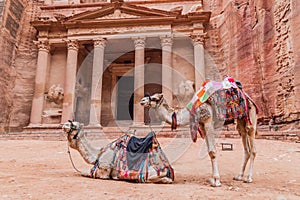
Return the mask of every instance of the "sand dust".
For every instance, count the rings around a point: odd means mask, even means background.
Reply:
[[[91,200],[96,199],[196,199],[278,199],[300,199],[300,143],[266,140],[256,140],[257,148],[257,156],[254,167],[253,183],[248,184],[231,180],[239,172],[243,154],[240,139],[217,139],[218,159],[222,186],[217,188],[210,187],[207,181],[211,174],[211,167],[209,158],[203,154],[203,140],[189,145],[185,144],[186,151],[177,148],[181,153],[175,152],[174,141],[180,144],[180,139],[173,139],[159,138],[160,144],[167,149],[171,147],[174,151],[168,150],[167,154],[174,152],[182,156],[172,164],[175,171],[175,183],[170,185],[152,184],[141,184],[119,181],[93,179],[82,177],[72,168],[67,152],[67,141],[17,140],[0,140],[0,199],[38,199],[87,199]],[[85,164],[77,152],[73,150],[71,152],[76,166],[81,170],[87,170],[92,167]],[[234,151],[222,151],[220,142],[233,142]],[[175,161],[174,155],[168,155]]]

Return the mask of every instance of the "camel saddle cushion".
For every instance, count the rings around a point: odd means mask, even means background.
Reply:
[[[138,138],[131,135],[127,135],[122,139],[118,145],[120,149],[116,155],[116,160],[115,167],[117,171],[119,179],[131,180],[135,180],[139,182],[146,182],[148,178],[148,170],[152,169],[156,170],[158,176],[163,172],[167,173],[167,176],[173,180],[174,180],[174,172],[166,156],[162,150],[157,140],[154,132],[150,132],[145,138]]]
[[[241,119],[248,116],[246,105],[247,105],[246,101],[247,101],[243,96],[242,91],[237,89],[238,88],[227,88],[229,89],[225,89],[217,90],[212,96],[213,102],[216,112],[218,119],[226,121],[228,120],[237,119]]]

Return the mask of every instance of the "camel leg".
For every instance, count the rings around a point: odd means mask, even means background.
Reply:
[[[233,179],[238,181],[242,181],[244,174],[246,166],[250,157],[250,153],[249,146],[247,139],[247,135],[245,127],[245,122],[239,119],[237,119],[237,129],[241,136],[242,137],[242,141],[244,150],[244,156],[242,164],[241,170],[238,175],[233,178]]]
[[[254,161],[256,154],[256,150],[254,142],[255,134],[251,133],[249,134],[252,134],[248,137],[250,149],[250,157],[249,170],[248,175],[244,180],[244,182],[249,183],[253,182],[252,181],[253,167]]]
[[[215,139],[214,140],[213,128],[212,123],[206,123],[204,129],[205,127],[205,131],[206,137],[205,137],[208,149],[208,153],[210,157],[212,166],[212,172],[213,176],[210,182],[213,187],[217,187],[221,186],[220,179],[220,178],[216,156]]]
[[[248,138],[250,150],[250,156],[249,171],[248,175],[244,180],[244,182],[249,183],[253,182],[252,181],[253,168],[254,160],[256,156],[256,149],[255,144],[254,142],[257,129],[257,119],[256,112],[255,108],[251,108],[253,109],[250,109],[250,119],[252,123],[252,125],[251,126],[247,126],[246,129],[248,134]]]
[[[167,177],[167,171],[163,172],[162,171],[158,177],[158,175],[156,170],[151,166],[149,166],[148,171],[148,182],[154,183],[158,183],[169,184],[173,182],[173,180],[171,178]]]

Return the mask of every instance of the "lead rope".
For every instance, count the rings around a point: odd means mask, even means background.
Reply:
[[[67,152],[69,155],[70,160],[73,167],[76,171],[77,172],[81,174],[82,174],[82,172],[76,168],[72,159],[72,158],[69,146],[68,147],[68,151]]]

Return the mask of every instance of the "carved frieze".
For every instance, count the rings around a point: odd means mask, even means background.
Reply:
[[[132,18],[139,18],[139,17],[135,15],[131,15],[126,13],[121,12],[121,10],[120,9],[116,9],[113,14],[107,15],[103,17],[97,18],[98,19],[117,19]]]
[[[48,31],[44,30],[40,30],[42,31],[39,31],[39,38],[48,37]]]
[[[68,30],[68,34],[69,36],[82,35],[88,35],[95,34],[99,35],[118,34],[134,33],[147,32],[154,32],[158,30],[171,30],[171,26],[169,25],[154,25],[152,26],[137,26],[119,27],[99,28],[84,28],[70,29]]]

